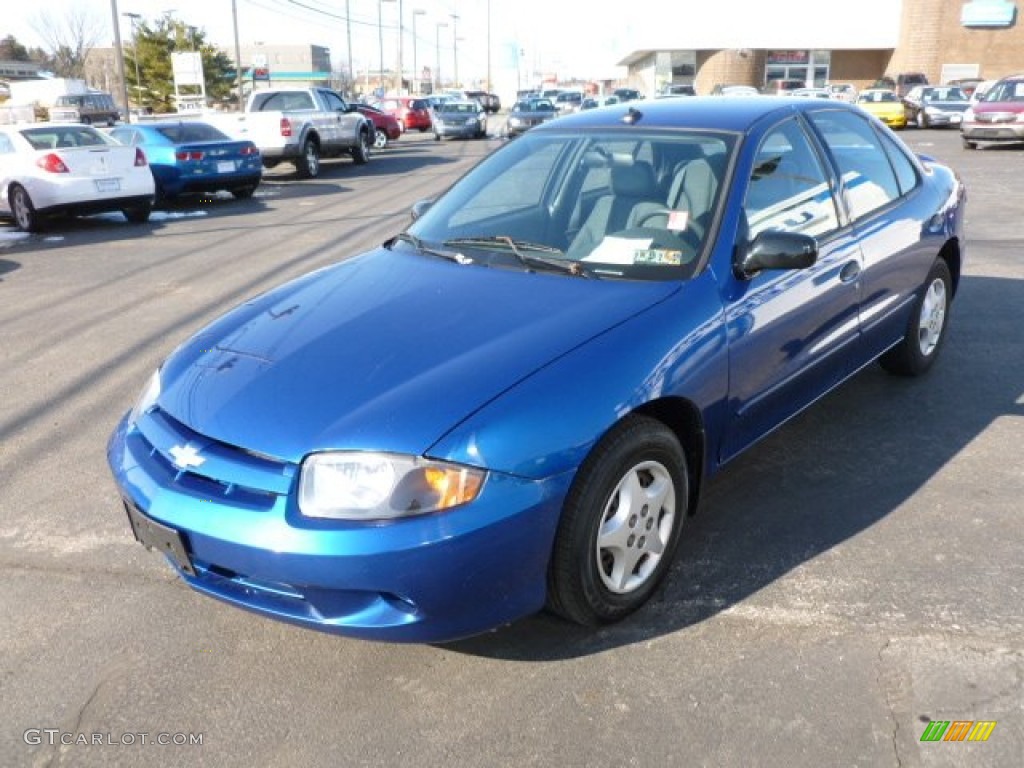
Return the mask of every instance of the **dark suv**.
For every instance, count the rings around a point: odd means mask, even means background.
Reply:
[[[918,72],[913,72],[909,73],[901,73],[897,75],[895,82],[895,89],[897,93],[901,98],[906,96],[913,87],[918,86],[927,86],[929,82],[925,74]]]
[[[500,99],[496,94],[483,91],[465,91],[468,98],[477,100],[486,112],[493,113],[497,113],[500,109]]]

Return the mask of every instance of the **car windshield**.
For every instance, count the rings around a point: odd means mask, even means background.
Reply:
[[[1024,102],[1024,80],[1008,81],[998,83],[985,93],[981,100],[984,102]]]
[[[962,101],[966,101],[968,97],[959,87],[950,87],[948,88],[934,88],[924,94],[924,100],[930,102]]]
[[[460,103],[445,103],[438,106],[438,112],[446,113],[475,114],[479,111],[476,104]]]
[[[547,99],[530,99],[517,102],[513,107],[513,111],[524,112],[553,111],[556,109],[553,103]]]
[[[875,92],[864,92],[858,99],[858,103],[883,103],[900,102],[899,98],[895,92],[887,91],[877,91]]]
[[[688,278],[696,271],[724,191],[726,172],[737,138],[731,133],[690,130],[661,131],[653,128],[624,134],[616,131],[582,134],[578,131],[528,133],[485,159],[431,206],[410,226],[408,241],[417,243],[424,252],[446,252],[462,264],[517,267],[538,260],[558,264],[560,274],[610,278],[659,280]]]

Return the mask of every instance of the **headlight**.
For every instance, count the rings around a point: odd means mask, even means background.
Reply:
[[[517,126],[521,124],[521,120],[519,118],[515,117],[511,117],[509,120],[509,124],[515,126]]]
[[[318,518],[365,520],[386,519],[417,515],[448,509],[471,502],[481,491],[486,474],[478,469],[404,455],[362,452],[332,452],[309,455],[303,463],[299,491],[299,508],[304,516]]]
[[[466,124],[469,125],[476,125],[478,121],[477,118],[476,118],[471,117],[467,119]]]
[[[151,375],[139,396],[130,414],[130,423],[135,424],[141,416],[149,410],[156,402],[161,392],[161,383],[159,369]]]
[[[924,110],[928,115],[932,115],[941,114],[942,110],[938,108],[931,106],[927,106]]]
[[[974,121],[975,115],[972,108],[968,107],[963,114],[963,119],[966,123],[966,121]]]

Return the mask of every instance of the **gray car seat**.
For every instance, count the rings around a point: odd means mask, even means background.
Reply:
[[[655,209],[664,209],[664,203],[660,201],[653,168],[649,163],[641,161],[626,165],[612,165],[610,173],[610,193],[599,198],[566,252],[572,259],[581,259],[591,252],[607,235],[623,230],[638,226],[638,218]]]

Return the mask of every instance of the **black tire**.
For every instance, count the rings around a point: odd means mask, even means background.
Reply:
[[[149,220],[152,209],[152,204],[143,204],[122,209],[122,213],[129,223],[136,224],[141,224],[145,223]]]
[[[240,200],[253,198],[252,197],[256,189],[256,185],[246,185],[248,186],[237,187],[230,190],[230,191],[234,198]]]
[[[296,159],[295,163],[298,174],[301,178],[315,178],[319,175],[320,169],[320,149],[318,144],[313,138],[306,138],[303,144],[301,155]]]
[[[13,184],[9,191],[9,202],[12,215],[17,226],[25,232],[39,232],[42,228],[42,221],[34,206],[28,193],[21,185]]]
[[[918,116],[918,123],[920,128],[925,129],[930,128],[930,124],[926,113],[922,111]]]
[[[268,169],[272,169],[277,167],[280,162],[276,159],[263,159],[262,162],[263,166]]]
[[[426,126],[422,126],[418,129],[420,133],[423,133],[430,129]]]
[[[435,133],[434,136],[435,141],[440,141],[441,139],[441,135],[437,133]]]
[[[369,162],[371,152],[370,147],[371,142],[368,131],[361,130],[359,136],[357,146],[351,150],[351,155],[355,164],[360,165],[364,165]]]
[[[914,306],[904,338],[879,359],[881,366],[890,373],[903,376],[920,376],[929,370],[939,353],[947,335],[949,309],[952,296],[952,278],[947,264],[941,259],[937,259],[931,269]]]
[[[657,420],[644,416],[629,416],[598,442],[579,470],[565,502],[549,568],[547,608],[573,622],[589,626],[618,621],[645,604],[669,570],[688,511],[689,476],[684,452],[674,433]],[[622,492],[629,487],[635,494]]]
[[[977,149],[977,143],[972,141],[967,140],[966,138],[962,138],[962,143],[964,148],[969,150],[973,150]]]
[[[80,123],[84,125],[91,125],[92,121],[90,120],[92,119],[87,116],[82,116],[80,120]]]

